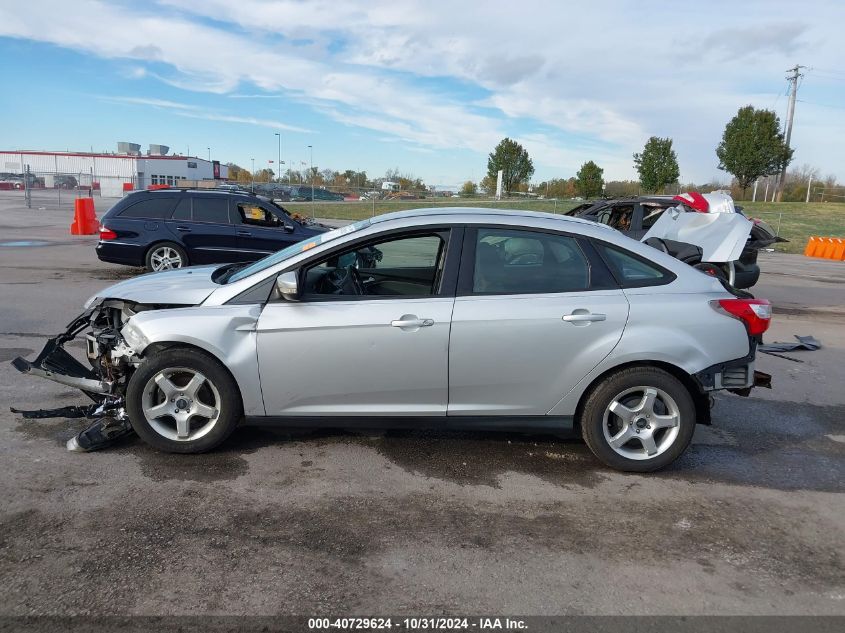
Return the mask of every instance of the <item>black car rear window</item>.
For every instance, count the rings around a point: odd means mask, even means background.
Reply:
[[[228,199],[224,197],[194,197],[193,202],[193,212],[192,219],[196,222],[203,222],[229,224],[228,205]]]
[[[175,203],[175,198],[168,196],[156,196],[132,204],[119,213],[119,217],[126,218],[161,219],[168,217]]]

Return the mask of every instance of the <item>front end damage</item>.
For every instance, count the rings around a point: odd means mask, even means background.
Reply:
[[[90,405],[26,411],[11,409],[27,419],[57,417],[94,419],[94,423],[68,442],[68,450],[87,451],[103,447],[133,432],[124,408],[124,397],[129,378],[143,360],[125,339],[122,330],[131,317],[142,311],[183,306],[161,305],[144,305],[122,300],[103,300],[92,305],[70,323],[63,333],[49,339],[40,353],[32,362],[18,356],[11,363],[22,373],[41,377],[63,385],[79,389],[94,402]],[[80,336],[84,336],[87,361],[87,365],[69,353],[63,346]]]

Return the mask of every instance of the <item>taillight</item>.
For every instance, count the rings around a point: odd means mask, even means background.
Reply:
[[[115,232],[101,225],[99,228],[99,240],[110,240],[115,239],[119,236]]]
[[[711,306],[716,310],[743,321],[746,326],[749,335],[755,336],[763,334],[769,327],[772,314],[772,310],[770,302],[764,299],[723,299],[711,301]]]

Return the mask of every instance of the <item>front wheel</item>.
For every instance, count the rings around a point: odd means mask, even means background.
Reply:
[[[694,403],[686,387],[675,377],[661,369],[649,367],[636,367],[619,371],[608,376],[589,393],[581,418],[582,434],[588,446],[598,459],[611,468],[632,472],[649,472],[665,467],[677,459],[689,445],[695,429],[696,419]]]
[[[233,377],[217,360],[203,352],[191,349],[167,350],[148,359],[134,372],[127,386],[126,405],[132,426],[142,439],[159,450],[178,453],[199,453],[213,449],[230,435],[242,417],[242,404],[239,390]]]

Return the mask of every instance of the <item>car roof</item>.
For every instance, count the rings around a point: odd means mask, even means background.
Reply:
[[[460,221],[461,216],[472,221],[476,221],[480,218],[485,217],[541,219],[557,221],[563,223],[594,228],[599,227],[615,232],[613,228],[590,221],[578,218],[543,212],[514,209],[479,207],[447,207],[437,208],[431,207],[400,211],[379,215],[372,218],[371,223],[376,224],[393,220],[400,220],[424,217],[429,218],[437,216],[447,218],[451,221]]]

